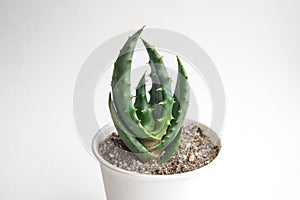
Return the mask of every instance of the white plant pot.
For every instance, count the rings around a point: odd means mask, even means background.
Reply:
[[[193,171],[180,174],[170,175],[146,175],[135,172],[127,171],[112,165],[102,158],[98,151],[100,142],[113,132],[116,132],[115,128],[112,123],[105,126],[97,132],[93,140],[92,145],[93,152],[96,158],[99,160],[106,194],[107,200],[194,200],[205,199],[202,192],[217,191],[209,189],[213,186],[209,184],[216,181],[209,179],[213,179],[215,173],[214,169],[215,161],[199,169]],[[218,146],[221,148],[221,144],[217,134],[203,124],[190,120],[186,120],[184,124],[197,123],[203,131],[203,133],[213,138]],[[208,195],[212,197],[213,193]]]

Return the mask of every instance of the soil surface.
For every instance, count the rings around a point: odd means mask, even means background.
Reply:
[[[138,160],[138,158],[131,152],[126,147],[117,133],[113,133],[102,142],[99,146],[99,153],[105,160],[114,165],[125,170],[132,171],[144,174],[159,175],[167,175],[178,174],[186,172],[195,170],[204,166],[208,164],[214,160],[218,154],[220,149],[212,141],[209,137],[203,134],[201,129],[198,125],[192,124],[183,128],[183,134],[181,142],[179,148],[172,158],[169,162],[160,164],[156,162],[148,163],[144,163]]]

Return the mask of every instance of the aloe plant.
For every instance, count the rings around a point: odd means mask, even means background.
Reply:
[[[111,85],[113,90],[109,95],[109,107],[112,119],[117,131],[125,145],[143,162],[150,162],[154,160],[161,162],[167,162],[178,149],[182,135],[182,125],[188,108],[189,100],[189,88],[186,71],[177,55],[178,71],[177,80],[175,90],[172,94],[171,87],[172,81],[168,74],[162,58],[154,47],[142,39],[142,41],[147,51],[149,58],[149,63],[151,70],[150,77],[152,81],[152,86],[150,91],[146,91],[146,73],[142,76],[136,88],[135,95],[132,95],[130,89],[131,85],[130,81],[132,60],[135,48],[143,28],[141,28],[128,39],[122,48],[118,57],[115,61]],[[147,92],[150,96],[150,100],[147,99]]]

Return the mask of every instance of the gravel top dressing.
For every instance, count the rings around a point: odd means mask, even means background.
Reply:
[[[183,133],[181,141],[179,148],[172,158],[169,162],[160,164],[156,162],[148,163],[143,163],[137,159],[137,157],[131,152],[126,147],[117,133],[113,133],[104,140],[99,146],[99,152],[102,157],[111,164],[123,169],[136,172],[143,174],[160,175],[167,175],[178,174],[186,172],[195,170],[204,166],[208,164],[215,159],[219,152],[219,147],[214,144],[209,137],[203,134],[201,129],[197,124],[193,124],[183,127]]]

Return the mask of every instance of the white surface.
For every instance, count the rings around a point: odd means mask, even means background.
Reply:
[[[105,199],[98,164],[82,147],[74,129],[72,114],[72,92],[76,77],[81,65],[92,50],[99,44],[117,33],[134,29],[145,24],[150,27],[165,28],[178,31],[192,38],[204,48],[214,61],[223,79],[227,98],[227,115],[223,135],[223,145],[219,165],[220,171],[215,177],[218,191],[213,194],[220,199],[299,199],[300,172],[299,117],[300,107],[299,80],[300,76],[299,5],[298,0],[210,1],[210,3],[199,1],[148,1],[148,3],[139,1],[93,1],[65,0],[43,1],[0,0],[0,7],[0,151],[0,200],[38,199],[48,200]]]

